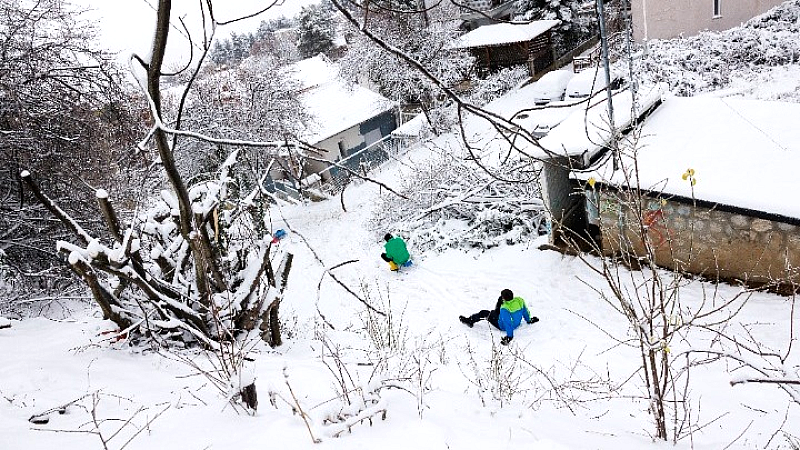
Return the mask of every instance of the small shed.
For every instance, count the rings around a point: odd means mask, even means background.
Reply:
[[[455,47],[469,50],[476,57],[479,73],[485,75],[502,68],[511,67],[519,65],[527,65],[530,77],[542,71],[552,64],[555,60],[551,34],[553,28],[560,24],[560,20],[541,20],[523,23],[504,23],[482,26],[462,36],[457,42]]]
[[[669,98],[644,121],[635,153],[623,152],[617,171],[608,160],[595,165],[591,171],[573,173],[580,186],[592,185],[586,192],[591,196],[602,237],[602,251],[607,254],[623,253],[645,255],[647,241],[657,266],[702,275],[713,279],[740,280],[750,285],[768,285],[795,289],[800,277],[800,204],[796,201],[793,184],[800,161],[800,132],[795,119],[800,116],[800,104],[735,98],[694,97],[690,98]],[[623,201],[630,192],[640,193],[635,204]]]
[[[584,182],[576,178],[575,174],[590,170],[609,156],[609,144],[612,138],[608,113],[607,95],[602,94],[588,99],[539,141],[537,146],[532,145],[524,151],[542,162],[540,182],[544,201],[551,223],[550,243],[561,248],[576,243],[585,250],[589,249],[591,243],[600,241],[600,229],[591,214],[584,192]],[[612,100],[615,128],[622,136],[651,111],[659,105],[664,87],[658,85],[640,90],[635,99],[630,90],[620,90],[613,93]]]
[[[543,148],[528,151],[544,161],[542,181],[544,199],[554,225],[550,243],[561,247],[566,241],[595,242],[604,254],[644,257],[661,267],[721,280],[739,280],[749,284],[795,289],[800,279],[800,203],[795,201],[792,181],[800,161],[800,130],[796,125],[800,104],[737,98],[697,97],[690,98],[662,97],[655,91],[639,96],[636,118],[630,116],[630,93],[624,90],[613,97],[618,128],[636,130],[620,137],[622,150],[615,159],[609,148],[610,137],[605,100],[568,118],[539,141]]]

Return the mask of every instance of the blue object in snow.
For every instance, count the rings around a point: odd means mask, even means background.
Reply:
[[[286,233],[283,229],[279,229],[273,234],[274,238],[280,239],[283,238],[286,234]]]

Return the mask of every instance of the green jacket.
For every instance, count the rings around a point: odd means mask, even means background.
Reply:
[[[394,237],[385,243],[385,254],[393,261],[399,265],[406,263],[410,259],[410,255],[408,251],[405,243],[401,237]]]

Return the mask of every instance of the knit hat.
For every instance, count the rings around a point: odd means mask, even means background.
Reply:
[[[394,237],[389,233],[388,233],[384,236],[384,240],[388,242],[388,241],[392,239]]]
[[[504,301],[508,301],[513,300],[514,296],[513,292],[509,289],[503,289],[501,292],[501,297]]]

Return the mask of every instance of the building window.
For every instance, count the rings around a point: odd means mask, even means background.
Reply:
[[[713,0],[713,16],[714,18],[722,16],[721,15],[721,0]]]
[[[343,141],[339,140],[341,141],[338,141],[338,147],[341,157],[345,157],[347,156],[346,151],[346,149]]]

